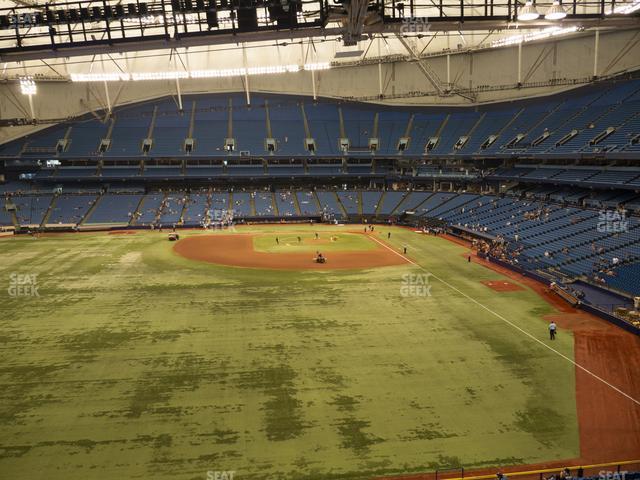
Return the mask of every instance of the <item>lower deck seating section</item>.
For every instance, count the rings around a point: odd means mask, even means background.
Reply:
[[[186,225],[201,225],[205,223],[207,211],[209,206],[210,198],[208,193],[198,192],[192,192],[186,200],[183,216],[183,223]]]
[[[176,193],[168,193],[161,206],[159,212],[158,224],[166,226],[171,226],[179,224],[182,218],[182,215],[186,201],[186,195],[180,191]]]
[[[97,201],[93,209],[88,215],[83,224],[128,224],[133,217],[143,196],[142,194],[127,194],[109,193],[101,196]]]
[[[636,296],[640,296],[640,261],[636,261],[635,263],[626,264],[612,270],[614,275],[604,277],[605,284],[616,289],[626,291]]]
[[[229,210],[233,210],[233,207],[230,203],[230,196],[228,192],[215,192],[211,194],[209,214],[211,219],[214,221],[221,219]]]
[[[39,226],[41,225],[50,206],[53,198],[53,194],[44,194],[40,195],[16,196],[11,198],[16,208],[16,215],[19,225],[26,226]]]
[[[344,215],[341,207],[338,201],[337,195],[335,191],[317,191],[316,194],[319,202],[323,213],[328,215],[332,215],[340,218]]]
[[[559,203],[549,203],[549,197],[555,193],[537,196],[539,188],[518,187],[504,196],[468,193],[420,191],[334,190],[279,190],[191,191],[151,192],[144,194],[132,187],[123,194],[116,191],[101,193],[89,189],[54,194],[40,191],[34,186],[20,184],[16,186],[4,186],[5,193],[0,198],[0,226],[14,225],[13,213],[5,210],[5,203],[15,206],[17,223],[22,226],[91,225],[104,224],[148,227],[181,225],[198,226],[221,219],[231,208],[236,218],[316,216],[323,215],[341,220],[346,217],[375,216],[381,219],[413,211],[417,220],[441,219],[453,227],[461,227],[493,236],[505,242],[508,259],[524,267],[544,270],[573,277],[585,277],[620,290],[638,293],[640,256],[640,219],[621,209],[615,210],[620,199],[636,199],[636,192],[621,190],[594,192],[584,199],[585,206],[569,206]]]
[[[620,277],[618,271],[623,271],[623,265],[640,261],[640,220],[636,217],[627,217],[625,212],[610,210],[608,214],[600,210],[560,206],[537,201],[507,197],[482,196],[460,208],[452,210],[442,216],[449,224],[487,233],[501,238],[507,242],[512,260],[523,266],[547,270],[571,276],[585,276],[603,284],[617,283],[618,278],[627,279],[624,274]],[[622,280],[622,290],[631,291],[626,281]]]
[[[387,191],[382,194],[378,208],[378,214],[383,215],[391,215],[392,213],[408,194],[406,191]]]
[[[54,225],[58,224],[65,225],[75,225],[79,224],[97,199],[97,195],[88,195],[62,194],[55,199],[46,223],[48,225]]]
[[[457,195],[456,193],[446,192],[441,192],[437,193],[434,193],[428,197],[425,201],[415,208],[416,215],[432,217],[431,211],[435,209],[443,204],[447,202]]]
[[[12,226],[14,225],[13,218],[12,214],[6,210],[5,205],[5,199],[0,195],[0,226],[5,227]]]
[[[272,192],[260,192],[260,191],[253,194],[255,208],[255,212],[257,216],[273,217],[277,215],[274,207],[274,200]]]
[[[382,196],[382,192],[378,191],[364,191],[361,193],[362,199],[362,214],[372,215],[376,213]]]
[[[301,214],[304,216],[313,215],[320,215],[322,211],[315,194],[311,191],[300,191],[295,193],[297,198]]]
[[[439,206],[432,209],[428,212],[428,216],[439,218],[445,213],[470,203],[479,196],[475,194],[460,194],[443,203]]]
[[[414,191],[406,194],[403,198],[401,202],[397,204],[395,208],[391,213],[396,215],[400,215],[408,211],[414,211],[428,198],[432,195],[432,192]]]
[[[136,214],[135,224],[141,226],[148,226],[156,223],[162,206],[166,196],[162,193],[157,193],[155,194],[147,194],[144,198],[142,203]]]
[[[360,211],[359,192],[355,191],[338,191],[337,193],[339,200],[347,214],[353,216],[358,215]]]
[[[299,215],[299,213],[296,207],[296,202],[295,193],[289,191],[283,190],[277,190],[274,194],[279,216],[287,217],[291,217]]]
[[[232,194],[233,201],[231,207],[234,213],[234,216],[238,218],[250,217],[254,215],[252,205],[252,193],[246,192],[238,192],[234,191]]]

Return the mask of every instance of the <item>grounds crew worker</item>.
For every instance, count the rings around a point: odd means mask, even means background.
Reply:
[[[553,321],[550,322],[548,329],[549,327],[550,340],[555,340],[556,333],[557,329],[557,326],[555,322]]]

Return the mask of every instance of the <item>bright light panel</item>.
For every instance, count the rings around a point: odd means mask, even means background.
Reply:
[[[538,32],[521,35],[514,35],[491,42],[491,47],[501,47],[520,44],[521,43],[526,43],[531,41],[544,39],[560,35],[564,35],[578,31],[578,27],[573,26],[565,28],[557,27],[550,27]]]
[[[36,94],[37,88],[35,82],[32,78],[28,77],[20,78],[20,88],[22,94],[31,96]]]
[[[199,70],[187,71],[165,72],[123,73],[101,73],[81,74],[71,73],[71,80],[74,82],[104,82],[127,81],[167,80],[180,79],[222,78],[272,74],[293,73],[299,72],[302,70],[307,71],[326,70],[331,68],[331,64],[327,61],[322,63],[310,63],[300,66],[295,64],[244,68]]]

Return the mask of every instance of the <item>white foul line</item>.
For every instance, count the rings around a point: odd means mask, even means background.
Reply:
[[[370,238],[380,245],[402,258],[409,263],[419,268],[453,290],[495,316],[501,320],[522,333],[569,362],[578,368],[606,385],[638,405],[640,405],[640,401],[611,384],[601,377],[576,362],[562,353],[537,338],[533,335],[473,298],[461,291],[460,290],[413,261],[374,237],[370,235]]]

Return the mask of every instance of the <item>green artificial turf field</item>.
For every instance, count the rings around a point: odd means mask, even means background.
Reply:
[[[579,457],[573,366],[439,281],[429,277],[429,289],[406,289],[407,281],[419,286],[424,271],[413,265],[358,271],[261,271],[203,264],[174,255],[165,234],[150,232],[132,235],[70,234],[33,239],[28,236],[0,241],[0,479],[205,479],[219,471],[235,471],[235,479],[304,479],[365,478],[459,466],[472,467],[527,463]],[[498,294],[479,282],[504,278],[465,259],[465,249],[440,238],[426,237],[398,227],[389,241],[396,249],[405,244],[413,261],[545,342],[547,333],[543,316],[553,310],[531,290]],[[310,235],[317,228],[325,235],[338,227],[291,226],[242,228],[272,235]],[[572,336],[563,330],[553,348],[573,358]],[[39,297],[9,295],[34,291],[9,289],[18,282],[27,288],[34,273]],[[385,240],[388,229],[380,226],[376,233]]]

